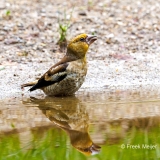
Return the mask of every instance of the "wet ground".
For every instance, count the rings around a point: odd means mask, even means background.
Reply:
[[[0,3],[0,92],[0,99],[21,95],[22,91],[20,87],[22,83],[34,80],[39,77],[64,55],[65,51],[60,51],[57,43],[60,37],[59,33],[59,24],[64,25],[71,24],[67,31],[67,39],[69,39],[80,33],[94,34],[98,36],[98,40],[91,46],[87,56],[89,66],[86,80],[82,88],[96,88],[98,89],[107,86],[110,90],[114,87],[131,89],[138,88],[142,85],[151,87],[149,88],[160,86],[160,67],[159,63],[160,59],[160,23],[159,18],[160,12],[159,8],[160,4],[157,0],[151,1],[147,0],[134,1],[126,0],[122,1],[116,0],[110,0],[96,1],[98,0],[87,1],[79,0],[75,2],[71,0],[66,2],[59,0],[55,1],[37,0],[30,1],[26,0],[16,1],[18,0],[1,0]]]
[[[157,97],[157,93],[151,94],[143,92],[124,91],[122,92],[109,92],[97,92],[96,94],[92,92],[81,92],[74,97],[44,97],[44,96],[16,98],[1,102],[0,119],[0,140],[1,138],[0,147],[1,152],[0,157],[2,159],[81,159],[138,159],[160,159],[160,138],[159,134],[160,128],[160,101]]]

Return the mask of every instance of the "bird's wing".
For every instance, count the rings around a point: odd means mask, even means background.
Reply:
[[[62,63],[62,64],[55,66],[51,67],[38,81],[33,87],[29,89],[31,91],[51,85],[57,82],[59,82],[64,79],[67,75],[67,71],[66,70],[68,66],[68,63]]]

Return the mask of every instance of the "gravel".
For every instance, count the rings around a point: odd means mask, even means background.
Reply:
[[[52,0],[30,1],[25,0],[17,1],[1,0],[0,5],[0,90],[0,99],[4,99],[8,97],[15,97],[23,95],[21,94],[29,95],[29,92],[21,90],[20,85],[29,81],[31,81],[40,76],[64,55],[65,51],[61,52],[57,44],[59,37],[59,24],[65,24],[70,23],[70,27],[67,31],[67,37],[68,41],[72,37],[80,33],[96,34],[99,37],[97,41],[91,46],[87,56],[89,68],[85,83],[83,85],[80,91],[91,90],[95,91],[104,90],[109,91],[113,89],[135,89],[145,88],[149,90],[151,89],[157,91],[160,85],[160,67],[159,63],[160,59],[160,9],[160,4],[157,0],[149,1],[141,0],[137,1],[123,0],[124,1],[112,0],[106,0],[100,1],[92,0],[91,2],[87,1],[71,1],[64,2],[60,0],[50,1]],[[40,91],[37,91],[33,94],[44,94]]]

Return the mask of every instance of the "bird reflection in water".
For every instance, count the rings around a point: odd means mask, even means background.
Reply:
[[[100,151],[101,147],[94,143],[91,138],[88,132],[89,124],[89,118],[84,105],[80,102],[78,98],[74,97],[66,97],[62,98],[58,97],[46,97],[43,99],[37,99],[33,97],[29,98],[33,103],[37,104],[39,108],[47,118],[57,126],[65,131],[68,135],[70,139],[71,145],[77,149],[77,150],[86,155],[91,155],[98,154]]]

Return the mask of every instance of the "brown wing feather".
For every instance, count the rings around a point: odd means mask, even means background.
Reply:
[[[53,77],[54,74],[55,76],[55,77],[54,77],[56,81],[61,80],[65,77],[65,72],[63,75],[62,73],[60,78],[60,75],[56,79],[56,75],[56,74],[61,72],[61,73],[66,70],[67,66],[68,66],[67,62],[74,61],[75,59],[71,57],[65,55],[61,60],[50,68],[37,82],[31,83],[33,82],[29,83],[27,83],[20,86],[23,87],[34,86],[29,90],[31,91],[45,86],[55,83],[52,77]]]
[[[30,87],[30,91],[37,90],[35,89],[43,88],[43,87],[51,85],[57,82],[59,82],[64,79],[67,75],[66,69],[68,65],[67,63],[63,63],[65,64],[61,64],[56,67],[52,67],[38,80],[37,84],[35,84],[31,89]]]
[[[52,80],[52,76],[60,72],[64,72],[66,69],[68,65],[67,63],[63,63],[65,64],[60,64],[60,65],[56,67],[52,67],[43,75],[41,79],[43,78],[47,81],[51,81]]]

